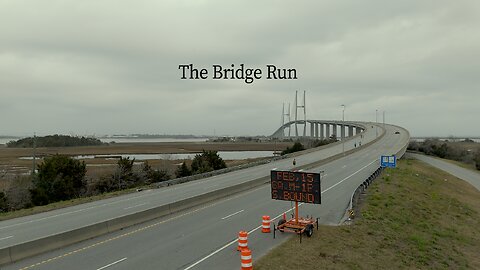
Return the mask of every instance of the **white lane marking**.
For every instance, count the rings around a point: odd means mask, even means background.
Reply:
[[[214,185],[205,187],[204,186],[204,190],[210,190],[211,189],[219,186],[219,184]]]
[[[243,209],[241,210],[226,216],[220,219],[222,219],[223,220],[235,215],[240,213],[244,211]]]
[[[331,189],[340,184],[351,177],[359,172],[372,164],[378,160],[373,160],[373,161],[366,165],[350,175],[345,178],[337,183],[331,186],[325,190],[320,193],[322,194]]]
[[[124,258],[109,264],[97,269],[97,270],[101,270],[109,267],[119,263],[126,260],[127,259],[126,257]]]
[[[188,270],[192,268],[209,258],[233,244],[237,243],[237,241],[239,240],[235,239],[220,248],[209,254],[203,258],[184,269],[184,270]],[[247,232],[247,234],[250,234],[255,231],[261,228],[262,226],[263,225],[259,225],[259,226]],[[272,219],[272,221],[282,216],[283,215],[283,211],[281,214]],[[292,211],[294,208],[292,208],[288,210],[284,213]],[[299,206],[303,205],[305,203],[299,203]]]
[[[148,203],[144,203],[140,204],[128,207],[124,208],[124,210],[132,209],[133,208],[142,206],[147,204]]]
[[[343,164],[342,168],[346,168],[348,166],[344,165]]]
[[[17,223],[1,227],[0,226],[0,230],[3,229],[9,228],[32,223],[45,220],[62,216],[77,213],[96,208],[112,205],[127,201],[136,199],[144,197],[154,196],[161,192],[157,192],[159,193],[148,194],[132,197],[103,204],[97,205],[68,212],[58,214],[41,218],[22,222]]]
[[[0,242],[2,240],[10,239],[8,238],[13,238],[13,235],[11,236],[0,238]]]
[[[118,236],[113,238],[108,239],[100,242],[95,243],[89,246],[84,247],[62,255],[57,256],[29,266],[25,267],[19,270],[26,269],[30,269],[65,257],[84,250],[90,249],[99,245],[130,235],[134,233],[140,232],[159,225],[175,220],[179,219],[185,216],[193,214],[203,210],[220,204],[237,198],[256,191],[263,188],[263,186],[255,188],[245,192],[245,193],[234,195],[223,200],[219,202],[218,201],[185,213],[169,218],[165,220],[162,220],[154,224],[152,224]]]
[[[193,264],[183,270],[188,270],[194,267],[202,262],[207,259],[219,252],[231,245],[237,242],[237,239],[235,239],[218,249]]]
[[[48,219],[66,215],[80,212],[95,208],[99,206],[93,206],[91,207],[85,208],[69,212],[59,214],[41,218],[23,222],[18,223],[6,226],[0,227],[0,229],[3,229],[17,226],[26,224],[33,223],[39,221],[46,220]]]
[[[218,249],[209,254],[191,265],[184,269],[184,270],[188,270],[194,267],[209,258],[226,248],[231,245],[235,243],[237,243],[237,239],[235,239]],[[351,177],[359,172],[372,164],[378,160],[373,160],[373,161],[363,167],[347,177],[335,184],[320,193],[322,194],[338,185]],[[282,216],[283,216],[283,214],[294,210],[294,208],[290,208],[290,209],[284,212],[283,212],[272,219],[270,220],[273,221],[277,219]],[[259,225],[259,226],[249,231],[248,234],[249,234],[261,228],[262,226],[263,225]],[[298,206],[300,206],[304,204],[303,202],[298,204]]]

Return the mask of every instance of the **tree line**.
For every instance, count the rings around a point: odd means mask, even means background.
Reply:
[[[34,146],[39,147],[62,147],[85,146],[93,146],[106,144],[96,138],[90,137],[79,137],[73,136],[61,135],[55,134],[57,135],[52,135],[40,137],[30,137],[8,142],[6,145],[11,148],[33,148]]]
[[[336,137],[337,136],[332,135],[330,138],[324,139],[319,140],[319,139],[308,141],[307,147],[313,147],[313,148],[325,145],[336,142],[338,141]],[[288,147],[284,150],[281,153],[282,156],[288,154],[296,152],[305,150],[306,148],[300,141],[296,141],[291,147]]]
[[[188,166],[184,161],[175,173],[178,178],[212,171],[222,169],[227,167],[223,159],[218,155],[217,151],[207,151],[203,150],[201,154],[196,154],[194,158],[191,163],[190,168]]]
[[[174,177],[165,170],[154,169],[147,161],[142,162],[140,166],[135,166],[136,160],[128,157],[119,159],[115,170],[112,174],[108,174],[96,179],[86,179],[87,170],[85,162],[63,155],[56,155],[45,158],[42,163],[37,165],[37,173],[31,176],[18,176],[15,180],[14,184],[5,191],[0,192],[0,212],[4,212],[48,204],[55,202],[96,195],[104,193],[139,187],[168,180]],[[216,151],[204,151],[200,154],[196,154],[189,167],[184,161],[175,172],[175,177],[182,177],[211,171],[226,168],[226,164]]]
[[[469,164],[475,165],[476,169],[480,171],[480,147],[477,147],[477,149],[467,149],[461,144],[468,143],[474,143],[474,141],[466,139],[460,142],[456,142],[442,141],[438,139],[427,139],[422,142],[413,141],[409,143],[408,150],[421,152],[425,154],[442,158],[449,159]]]

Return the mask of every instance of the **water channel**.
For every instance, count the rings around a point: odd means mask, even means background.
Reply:
[[[118,159],[121,157],[125,158],[128,157],[131,159],[135,158],[137,160],[176,160],[193,159],[195,155],[201,153],[168,153],[166,154],[120,154],[98,155],[84,155],[74,156],[74,158],[79,159],[92,159],[96,158],[107,159]],[[225,160],[240,160],[252,158],[271,157],[274,155],[274,151],[218,151],[218,155]],[[34,157],[22,157],[20,159],[30,160]]]

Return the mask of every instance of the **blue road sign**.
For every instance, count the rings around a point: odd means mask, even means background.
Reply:
[[[396,157],[395,155],[389,156],[383,156],[382,154],[381,159],[381,167],[385,167],[394,168],[396,167]]]

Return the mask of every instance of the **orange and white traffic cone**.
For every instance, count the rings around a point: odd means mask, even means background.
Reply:
[[[251,252],[249,249],[245,249],[241,251],[241,270],[253,270],[252,259]]]
[[[262,233],[270,233],[270,216],[262,216]]]
[[[238,237],[238,245],[237,250],[239,251],[243,251],[244,249],[248,249],[248,237],[247,239],[248,233],[244,231],[240,231]]]

